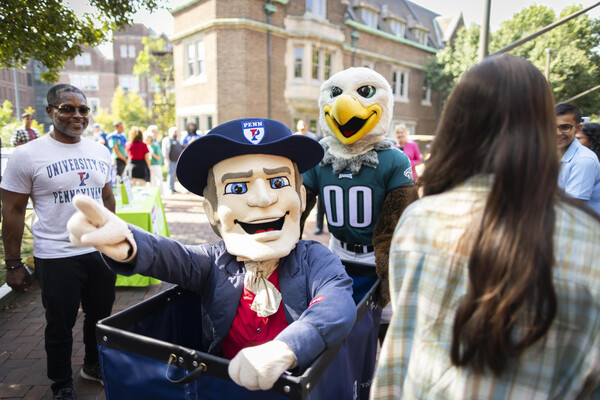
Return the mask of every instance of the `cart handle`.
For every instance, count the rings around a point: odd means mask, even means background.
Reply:
[[[177,357],[175,354],[171,353],[168,361],[165,375],[167,380],[175,384],[186,384],[193,381],[199,377],[205,372],[207,371],[207,365],[202,362],[198,367],[193,370],[188,374],[179,380],[175,380],[171,379],[169,375],[169,371],[170,367],[173,362],[177,362]]]

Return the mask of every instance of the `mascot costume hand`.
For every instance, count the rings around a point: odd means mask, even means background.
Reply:
[[[342,258],[367,262],[375,262],[378,275],[381,281],[378,303],[382,307],[389,303],[388,261],[391,238],[397,222],[404,209],[418,197],[412,176],[411,165],[408,157],[394,146],[395,142],[388,138],[392,117],[393,95],[389,82],[378,73],[368,68],[349,68],[334,75],[322,84],[319,98],[320,126],[325,138],[320,141],[326,153],[321,163],[302,175],[307,189],[307,210],[302,217],[304,221],[318,194],[324,202],[329,230],[332,235],[330,248]]]

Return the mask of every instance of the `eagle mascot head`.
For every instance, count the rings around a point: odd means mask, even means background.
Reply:
[[[322,84],[318,104],[320,111],[320,116],[319,120],[321,129],[327,136],[323,141],[323,145],[331,157],[339,159],[370,158],[367,154],[374,149],[378,150],[391,147],[394,143],[386,137],[391,123],[393,108],[393,94],[389,83],[383,76],[369,68],[359,67],[352,67],[337,73]],[[359,166],[370,162],[359,161]]]

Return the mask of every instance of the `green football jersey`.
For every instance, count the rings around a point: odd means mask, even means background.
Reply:
[[[363,165],[358,174],[353,174],[349,171],[343,171],[338,174],[334,173],[331,165],[323,166],[319,164],[303,174],[304,185],[310,190],[320,196],[324,204],[329,230],[334,237],[346,243],[364,245],[371,244],[374,227],[387,195],[391,191],[399,187],[414,185],[409,157],[396,148],[386,150],[378,151],[379,165],[375,168]]]

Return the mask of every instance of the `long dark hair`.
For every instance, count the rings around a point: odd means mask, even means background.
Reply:
[[[452,92],[442,114],[428,162],[422,177],[424,195],[433,195],[447,190],[478,174],[492,174],[494,178],[468,261],[469,286],[455,314],[451,352],[452,364],[459,366],[471,366],[478,372],[487,367],[499,375],[509,363],[547,332],[556,314],[557,302],[552,279],[553,253],[553,235],[555,219],[554,203],[558,194],[557,183],[559,164],[555,134],[556,124],[553,95],[542,73],[528,61],[509,55],[486,59],[466,72]],[[514,330],[518,321],[519,331]]]

